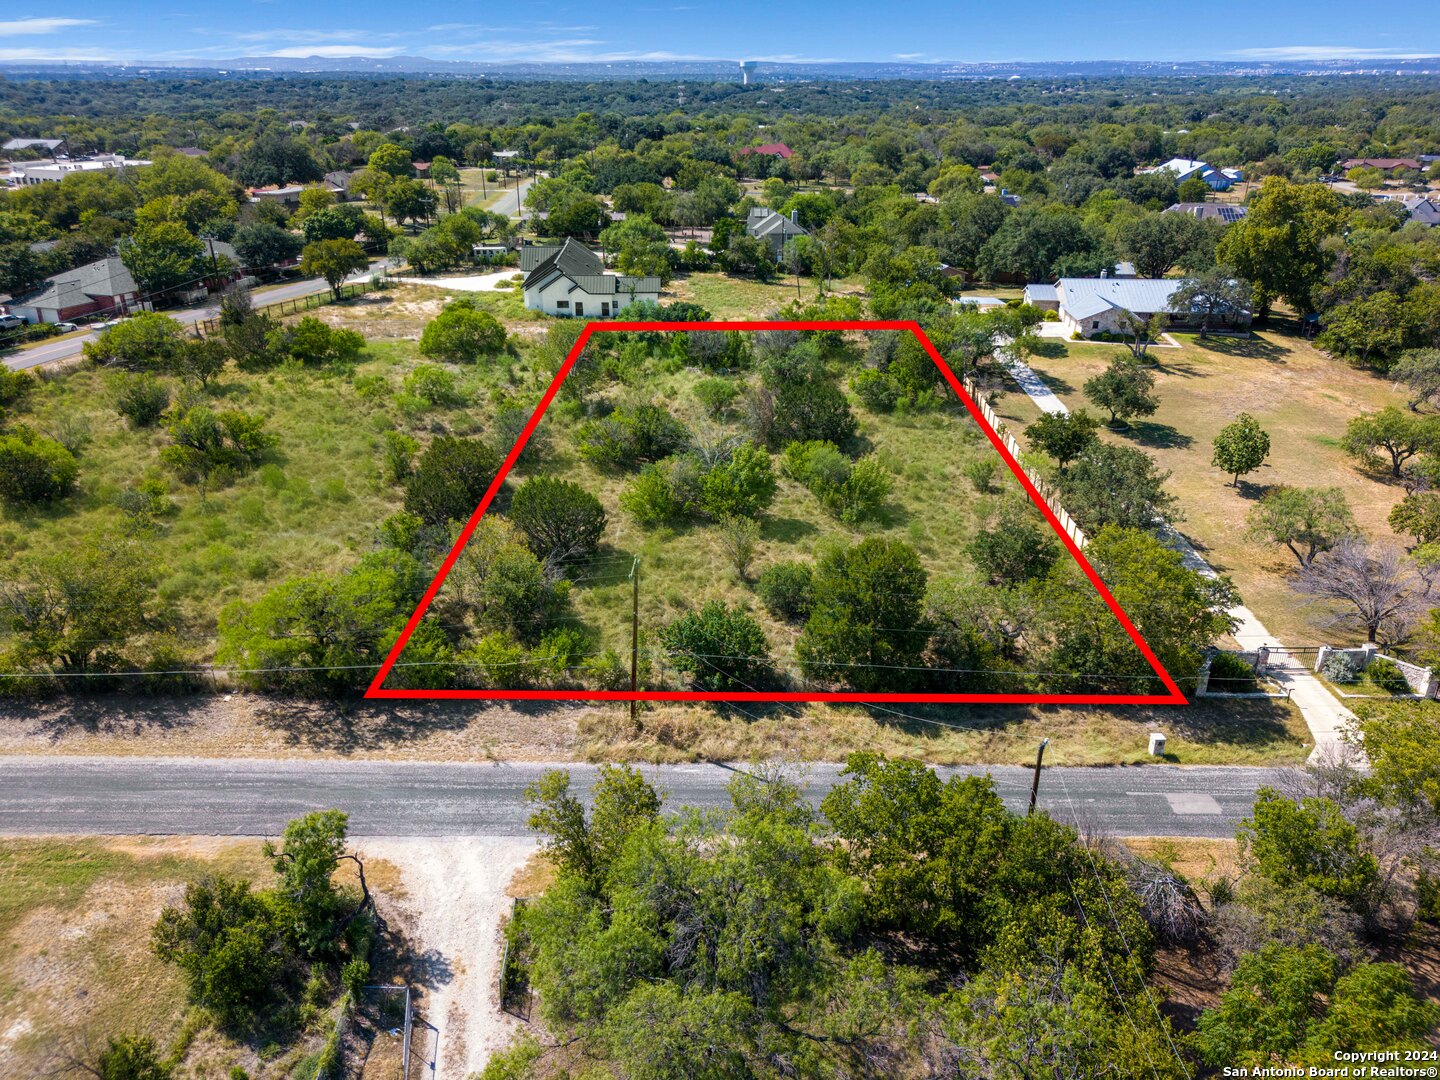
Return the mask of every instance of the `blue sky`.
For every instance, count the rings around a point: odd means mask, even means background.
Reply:
[[[1135,0],[1053,0],[1045,4],[999,4],[991,0],[920,0],[892,6],[873,0],[809,0],[803,3],[634,0],[606,4],[519,0],[496,4],[434,0],[418,4],[366,0],[324,5],[303,0],[124,0],[72,5],[53,0],[40,10],[9,4],[0,19],[0,60],[218,60],[240,56],[424,56],[439,60],[526,61],[717,59],[980,61],[994,60],[1355,58],[1372,60],[1440,56],[1440,27],[1422,17],[1383,18],[1364,0],[1271,0],[1234,7]]]

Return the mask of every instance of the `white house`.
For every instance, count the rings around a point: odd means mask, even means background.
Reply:
[[[18,162],[10,163],[10,183],[12,187],[31,186],[42,183],[59,181],[71,173],[99,171],[148,166],[149,160],[127,158],[122,155],[106,154],[86,158],[45,160]]]
[[[635,300],[658,301],[662,282],[659,277],[637,277],[607,273],[599,256],[571,237],[558,246],[528,246],[520,250],[520,269],[525,273],[524,296],[526,308],[554,315],[594,318],[612,317]]]
[[[1155,279],[1099,277],[1095,278],[1061,278],[1053,285],[1029,285],[1025,291],[1025,303],[1058,313],[1060,323],[1067,332],[1089,338],[1102,333],[1118,334],[1132,332],[1130,316],[1146,322],[1156,314],[1165,315],[1170,326],[1199,325],[1201,313],[1178,309],[1170,299],[1182,282],[1177,278]],[[1218,313],[1213,320],[1217,326],[1249,326],[1249,311]]]
[[[1218,170],[1202,160],[1174,158],[1158,166],[1142,171],[1149,173],[1169,171],[1175,174],[1177,184],[1193,178],[1201,178],[1212,190],[1221,191],[1226,190],[1243,177],[1239,169]]]

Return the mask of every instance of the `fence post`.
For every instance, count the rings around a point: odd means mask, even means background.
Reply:
[[[1196,698],[1207,696],[1210,673],[1214,653],[1210,652],[1205,656],[1198,674],[1195,692]]]

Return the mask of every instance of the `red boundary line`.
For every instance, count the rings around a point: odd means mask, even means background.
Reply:
[[[1186,698],[1049,506],[916,321],[845,321],[626,322],[587,323],[501,467],[367,689],[366,699],[415,699],[671,701],[761,702],[767,701],[845,702],[1075,704],[1134,705],[1188,704]],[[427,690],[387,689],[382,686],[553,399],[592,335],[597,332],[654,331],[754,331],[778,329],[836,331],[903,331],[913,333],[963,404],[1166,688],[1167,694],[1085,694],[754,692],[547,690]]]

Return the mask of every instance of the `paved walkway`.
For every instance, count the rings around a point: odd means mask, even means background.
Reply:
[[[1289,691],[1290,698],[1302,713],[1313,740],[1312,763],[1333,759],[1341,754],[1354,753],[1340,737],[1341,728],[1354,716],[1307,668],[1307,664],[1280,646],[1251,610],[1240,604],[1228,613],[1239,623],[1233,635],[1242,650],[1252,650],[1264,645],[1269,647],[1271,664],[1282,669],[1271,673],[1274,683]],[[1064,414],[1069,410],[1034,370],[1014,356],[1000,356],[1002,361],[1023,390],[1043,412]],[[1188,567],[1207,577],[1217,577],[1217,573],[1179,532],[1167,525],[1160,532],[1165,542],[1179,552]]]

